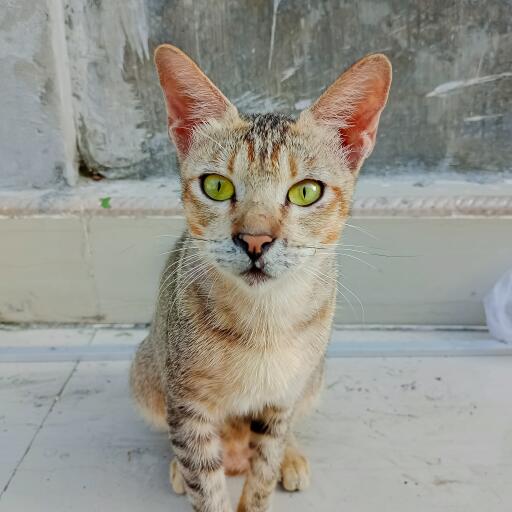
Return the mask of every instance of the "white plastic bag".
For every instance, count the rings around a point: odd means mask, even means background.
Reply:
[[[512,343],[512,269],[501,277],[490,292],[484,299],[484,303],[487,325],[492,336],[499,340]]]

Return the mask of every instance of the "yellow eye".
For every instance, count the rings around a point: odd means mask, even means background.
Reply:
[[[300,206],[308,206],[316,202],[320,198],[322,191],[322,187],[319,182],[312,180],[303,180],[290,188],[288,192],[288,199],[294,204]]]
[[[205,194],[212,199],[218,201],[225,201],[231,198],[235,192],[234,186],[231,181],[224,177],[216,174],[210,174],[205,176],[202,182],[202,187]]]

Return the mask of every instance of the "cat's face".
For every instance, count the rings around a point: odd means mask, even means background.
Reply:
[[[250,285],[261,284],[291,271],[296,272],[303,265],[311,265],[311,259],[319,256],[338,240],[342,225],[348,213],[354,182],[354,174],[341,166],[338,158],[332,154],[322,133],[316,133],[312,126],[302,119],[297,121],[274,114],[268,114],[242,117],[233,113],[230,119],[202,126],[197,132],[187,157],[182,164],[183,197],[190,234],[198,239],[197,246],[210,260],[226,271],[239,276]],[[248,242],[254,242],[251,247],[240,238],[249,235]]]
[[[337,242],[349,210],[355,180],[360,167],[373,148],[379,117],[387,98],[391,77],[389,64],[385,56],[372,56],[359,62],[337,80],[318,101],[295,120],[277,114],[241,115],[188,57],[174,47],[166,45],[157,50],[156,63],[167,104],[170,134],[175,142],[180,156],[183,199],[189,231],[204,258],[224,271],[254,287],[277,281],[280,277],[293,272],[299,277],[302,268],[314,265],[314,260],[332,251],[332,245]]]

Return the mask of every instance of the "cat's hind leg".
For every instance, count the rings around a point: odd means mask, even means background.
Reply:
[[[151,338],[148,337],[140,344],[138,348],[130,369],[130,386],[132,395],[144,419],[157,430],[164,431],[168,430],[166,418],[166,402],[159,373],[159,369],[155,363],[153,355],[154,351],[151,345]]]

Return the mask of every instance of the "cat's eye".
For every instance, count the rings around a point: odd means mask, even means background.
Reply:
[[[291,203],[300,206],[308,206],[318,201],[322,194],[322,184],[316,181],[307,179],[292,186],[288,192],[288,198]]]
[[[202,188],[205,194],[210,198],[216,201],[225,201],[233,197],[235,190],[234,186],[230,180],[220,175],[214,174],[208,174],[202,180]]]

